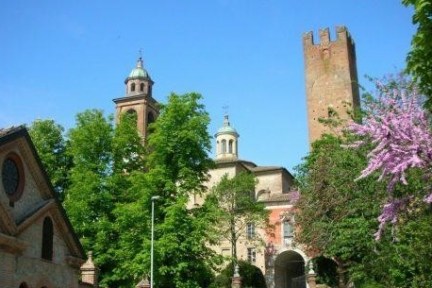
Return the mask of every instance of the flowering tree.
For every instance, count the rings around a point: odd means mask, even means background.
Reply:
[[[395,194],[395,188],[398,183],[407,184],[407,172],[414,168],[421,168],[426,179],[430,179],[432,175],[432,134],[429,115],[422,107],[423,99],[419,92],[416,84],[401,74],[398,78],[392,77],[383,81],[375,81],[378,94],[376,99],[367,103],[365,108],[366,116],[361,123],[352,123],[348,129],[360,136],[365,136],[370,139],[372,143],[376,145],[368,155],[368,165],[362,172],[359,178],[363,178],[378,170],[381,179],[387,181],[388,202],[384,206],[378,219],[380,223],[378,231],[375,235],[376,239],[380,239],[386,223],[390,222],[394,224],[397,222],[399,213],[407,208],[409,204],[421,198],[427,203],[432,203],[432,194],[430,189],[423,191],[412,191]],[[363,145],[365,140],[354,144],[353,146]]]

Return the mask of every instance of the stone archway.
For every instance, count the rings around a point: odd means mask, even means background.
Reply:
[[[274,264],[274,280],[275,288],[306,288],[305,261],[302,255],[292,250],[288,250],[281,253],[276,257]]]

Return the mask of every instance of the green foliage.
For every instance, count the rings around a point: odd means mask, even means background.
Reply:
[[[204,207],[192,209],[188,209],[187,204],[190,195],[201,192],[204,188],[203,183],[207,178],[207,172],[213,163],[208,156],[210,145],[210,137],[206,130],[209,120],[207,113],[199,102],[202,97],[198,94],[193,93],[182,95],[171,94],[167,104],[162,106],[160,117],[151,126],[152,132],[148,138],[145,173],[137,171],[130,175],[131,186],[125,191],[128,198],[136,200],[117,205],[114,213],[116,217],[116,229],[123,232],[119,235],[118,245],[122,248],[116,251],[116,257],[120,263],[119,270],[114,272],[119,282],[126,274],[136,282],[144,275],[150,275],[150,223],[151,197],[157,195],[162,197],[155,202],[155,241],[154,245],[155,287],[207,287],[212,279],[212,268],[221,263],[220,259],[207,245],[209,239],[213,238],[215,221],[211,210]],[[130,287],[134,285],[130,281],[128,286],[124,285],[119,287]]]
[[[101,270],[101,279],[114,267],[114,259],[110,252],[116,241],[116,234],[112,227],[114,219],[112,213],[115,203],[115,199],[110,188],[109,180],[112,172],[111,166],[112,162],[112,146],[113,130],[110,119],[105,118],[102,112],[97,110],[88,110],[76,115],[76,127],[69,131],[69,144],[67,148],[67,154],[72,158],[73,166],[69,174],[70,185],[66,192],[64,205],[73,226],[86,250],[94,252],[96,262]]]
[[[311,153],[297,169],[299,173],[298,178],[300,186],[301,196],[297,206],[299,212],[295,222],[302,228],[297,236],[296,241],[303,243],[308,243],[309,247],[317,253],[336,260],[341,267],[348,265],[352,267],[362,264],[363,257],[372,251],[375,245],[373,234],[377,226],[377,221],[380,205],[379,191],[385,191],[382,184],[371,178],[354,181],[358,176],[366,163],[366,148],[356,149],[348,149],[341,146],[345,141],[335,136],[325,135],[319,140],[313,143]]]
[[[210,137],[207,131],[209,120],[208,114],[200,102],[201,96],[195,93],[182,95],[171,94],[167,104],[162,106],[160,117],[150,126],[153,130],[148,139],[149,149],[147,178],[153,183],[151,195],[158,195],[162,196],[158,204],[157,214],[158,224],[155,233],[156,242],[155,247],[155,262],[159,267],[155,276],[157,287],[205,287],[205,283],[209,281],[211,267],[219,263],[214,251],[207,247],[207,242],[213,234],[214,220],[204,213],[205,209],[187,209],[187,201],[192,193],[201,193],[204,188],[204,182],[207,178],[208,169],[214,164],[208,155],[210,148]]]
[[[144,147],[140,136],[137,131],[137,117],[136,113],[124,113],[120,116],[120,120],[115,129],[112,144],[114,167],[113,166],[114,173],[122,174],[134,171],[144,170]]]
[[[207,177],[207,172],[214,162],[208,157],[211,147],[210,137],[207,130],[210,119],[204,108],[204,105],[199,102],[202,97],[196,93],[192,93],[181,95],[177,95],[173,93],[169,97],[168,103],[161,106],[161,114],[155,123],[151,123],[150,128],[154,131],[150,135],[148,141],[150,152],[148,159],[148,165],[151,169],[155,169],[166,178],[165,184],[169,184],[172,186],[160,187],[163,192],[165,198],[194,192],[198,193],[202,192],[204,188],[203,184]]]
[[[412,47],[407,57],[407,70],[414,76],[415,80],[418,80],[423,93],[428,96],[428,98],[425,104],[426,108],[430,111],[432,111],[432,2],[429,0],[402,0],[402,3],[406,6],[412,6],[414,9],[414,13],[412,19],[413,24],[417,25],[417,29],[416,33],[413,37],[411,43]]]
[[[366,162],[366,154],[370,149],[365,147],[349,148],[342,147],[342,145],[357,140],[348,135],[344,138],[327,135],[314,143],[310,154],[298,168],[301,197],[298,203],[299,212],[295,221],[302,227],[295,239],[302,243],[308,243],[312,252],[335,260],[339,267],[347,271],[347,280],[352,281],[356,287],[428,287],[431,282],[432,269],[428,264],[432,256],[432,245],[428,244],[432,234],[430,208],[424,208],[424,204],[419,201],[411,203],[406,213],[402,215],[392,230],[388,228],[380,241],[375,241],[373,235],[376,231],[379,211],[387,196],[385,184],[377,181],[377,174],[356,181]],[[424,189],[423,173],[418,169],[410,172],[408,185],[396,185],[395,196]]]
[[[321,256],[313,259],[314,269],[317,275],[316,280],[317,283],[321,284],[325,284],[331,287],[336,287],[337,285],[338,280],[337,273],[337,264],[332,260],[331,259]]]
[[[151,198],[155,195],[162,196],[155,204],[155,287],[178,287],[183,288],[208,287],[213,279],[212,272],[222,264],[222,259],[209,247],[217,238],[217,216],[219,212],[216,206],[207,205],[192,208],[187,206],[189,197],[203,192],[209,169],[214,165],[209,157],[210,147],[210,137],[207,131],[209,119],[198,93],[181,95],[171,94],[167,104],[162,106],[160,117],[149,127],[152,131],[147,140],[148,144],[145,150],[136,128],[136,119],[133,114],[122,115],[120,122],[114,130],[111,117],[105,117],[100,110],[88,110],[76,115],[76,126],[68,132],[67,149],[58,154],[69,157],[71,165],[68,171],[64,205],[72,223],[85,249],[93,251],[95,261],[101,271],[100,287],[133,287],[145,275],[150,275]],[[60,161],[47,161],[51,172],[56,170]],[[48,156],[57,149],[54,145],[44,150]],[[49,130],[56,131],[55,123],[47,123]],[[39,126],[36,135],[43,135]]]
[[[39,156],[56,193],[60,200],[63,200],[64,196],[64,192],[68,185],[67,173],[71,166],[70,158],[66,156],[65,150],[66,148],[66,142],[63,136],[64,128],[56,123],[52,120],[36,120],[29,126],[29,134],[31,135],[32,141],[35,146]]]
[[[432,256],[432,245],[430,245],[430,239],[432,235],[432,229],[430,224],[432,219],[430,208],[424,209],[422,202],[412,206],[411,213],[403,216],[403,225],[399,225],[394,231],[386,231],[386,234],[382,240],[376,244],[375,252],[365,256],[363,269],[367,269],[374,272],[368,274],[369,278],[362,277],[357,281],[360,287],[367,287],[373,283],[380,284],[374,287],[401,287],[405,288],[412,287],[418,288],[423,287],[429,287],[432,282],[431,269],[429,264]],[[358,270],[353,268],[352,274],[356,277]]]
[[[257,288],[267,288],[264,276],[259,268],[253,265],[248,262],[240,260],[238,261],[239,269],[239,273],[242,278],[242,287],[246,288],[250,287]],[[212,288],[230,288],[233,274],[233,263],[229,263],[220,273],[209,287]]]
[[[159,287],[207,287],[212,279],[212,262],[219,265],[218,258],[212,249],[209,248],[207,244],[209,224],[215,224],[215,221],[210,219],[205,215],[205,211],[199,208],[190,210],[186,207],[187,201],[187,197],[180,197],[176,202],[165,208],[165,221],[158,228],[158,240],[155,244],[159,247],[158,252],[158,270],[160,275],[157,279]]]
[[[247,223],[251,223],[257,226],[264,225],[268,215],[263,203],[256,201],[254,194],[256,181],[252,173],[241,172],[232,178],[225,174],[217,184],[213,188],[207,197],[205,203],[205,207],[217,207],[215,213],[218,223],[218,233],[220,237],[228,240],[231,244],[233,261],[237,262],[237,243],[240,237],[245,235]]]
[[[359,237],[369,239],[376,228],[376,218],[380,204],[375,194],[379,186],[374,179],[355,181],[366,162],[365,149],[347,149],[340,146],[345,142],[340,138],[326,134],[323,138],[313,143],[312,151],[303,164],[297,168],[301,193],[301,197],[297,205],[300,211],[296,221],[302,228],[298,241],[309,244],[313,247],[319,247],[325,251],[336,249],[338,253],[333,255],[346,260],[350,259],[353,245],[349,242],[359,240],[365,244],[370,241],[363,242]],[[335,240],[339,244],[343,244],[346,249],[342,250],[333,246]],[[370,202],[365,202],[364,199],[370,199]],[[354,226],[359,229],[350,229]]]
[[[111,150],[113,130],[111,119],[105,118],[102,111],[98,110],[87,110],[76,115],[76,127],[70,130],[68,134],[70,140],[70,144],[67,152],[73,157],[74,169],[78,170],[83,169],[92,171],[100,176],[108,175],[109,171],[109,164],[112,160],[112,155]]]

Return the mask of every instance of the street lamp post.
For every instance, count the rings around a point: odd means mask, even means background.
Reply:
[[[153,260],[154,254],[153,249],[154,251],[154,204],[155,200],[159,199],[161,197],[159,196],[152,196],[151,199],[152,204],[151,223],[151,263],[151,269],[150,273],[151,273],[150,283],[150,287],[153,288],[153,282],[154,284],[153,278],[154,280],[153,273],[154,269],[153,264]]]

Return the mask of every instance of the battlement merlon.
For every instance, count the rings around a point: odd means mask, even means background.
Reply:
[[[329,28],[319,29],[319,38],[320,42],[315,44],[313,34],[312,30],[303,34],[303,43],[304,47],[309,46],[315,46],[323,45],[327,46],[328,45],[332,42],[336,42],[340,41],[349,43],[350,44],[354,45],[354,43],[350,35],[350,34],[345,26],[336,26],[336,39],[332,41],[330,35],[330,33]]]
[[[325,28],[323,29],[319,29],[319,33],[320,43],[322,45],[328,45],[330,42],[330,33],[329,28]]]
[[[313,32],[311,31],[304,33],[303,36],[303,46],[313,46],[314,44],[313,36]]]

